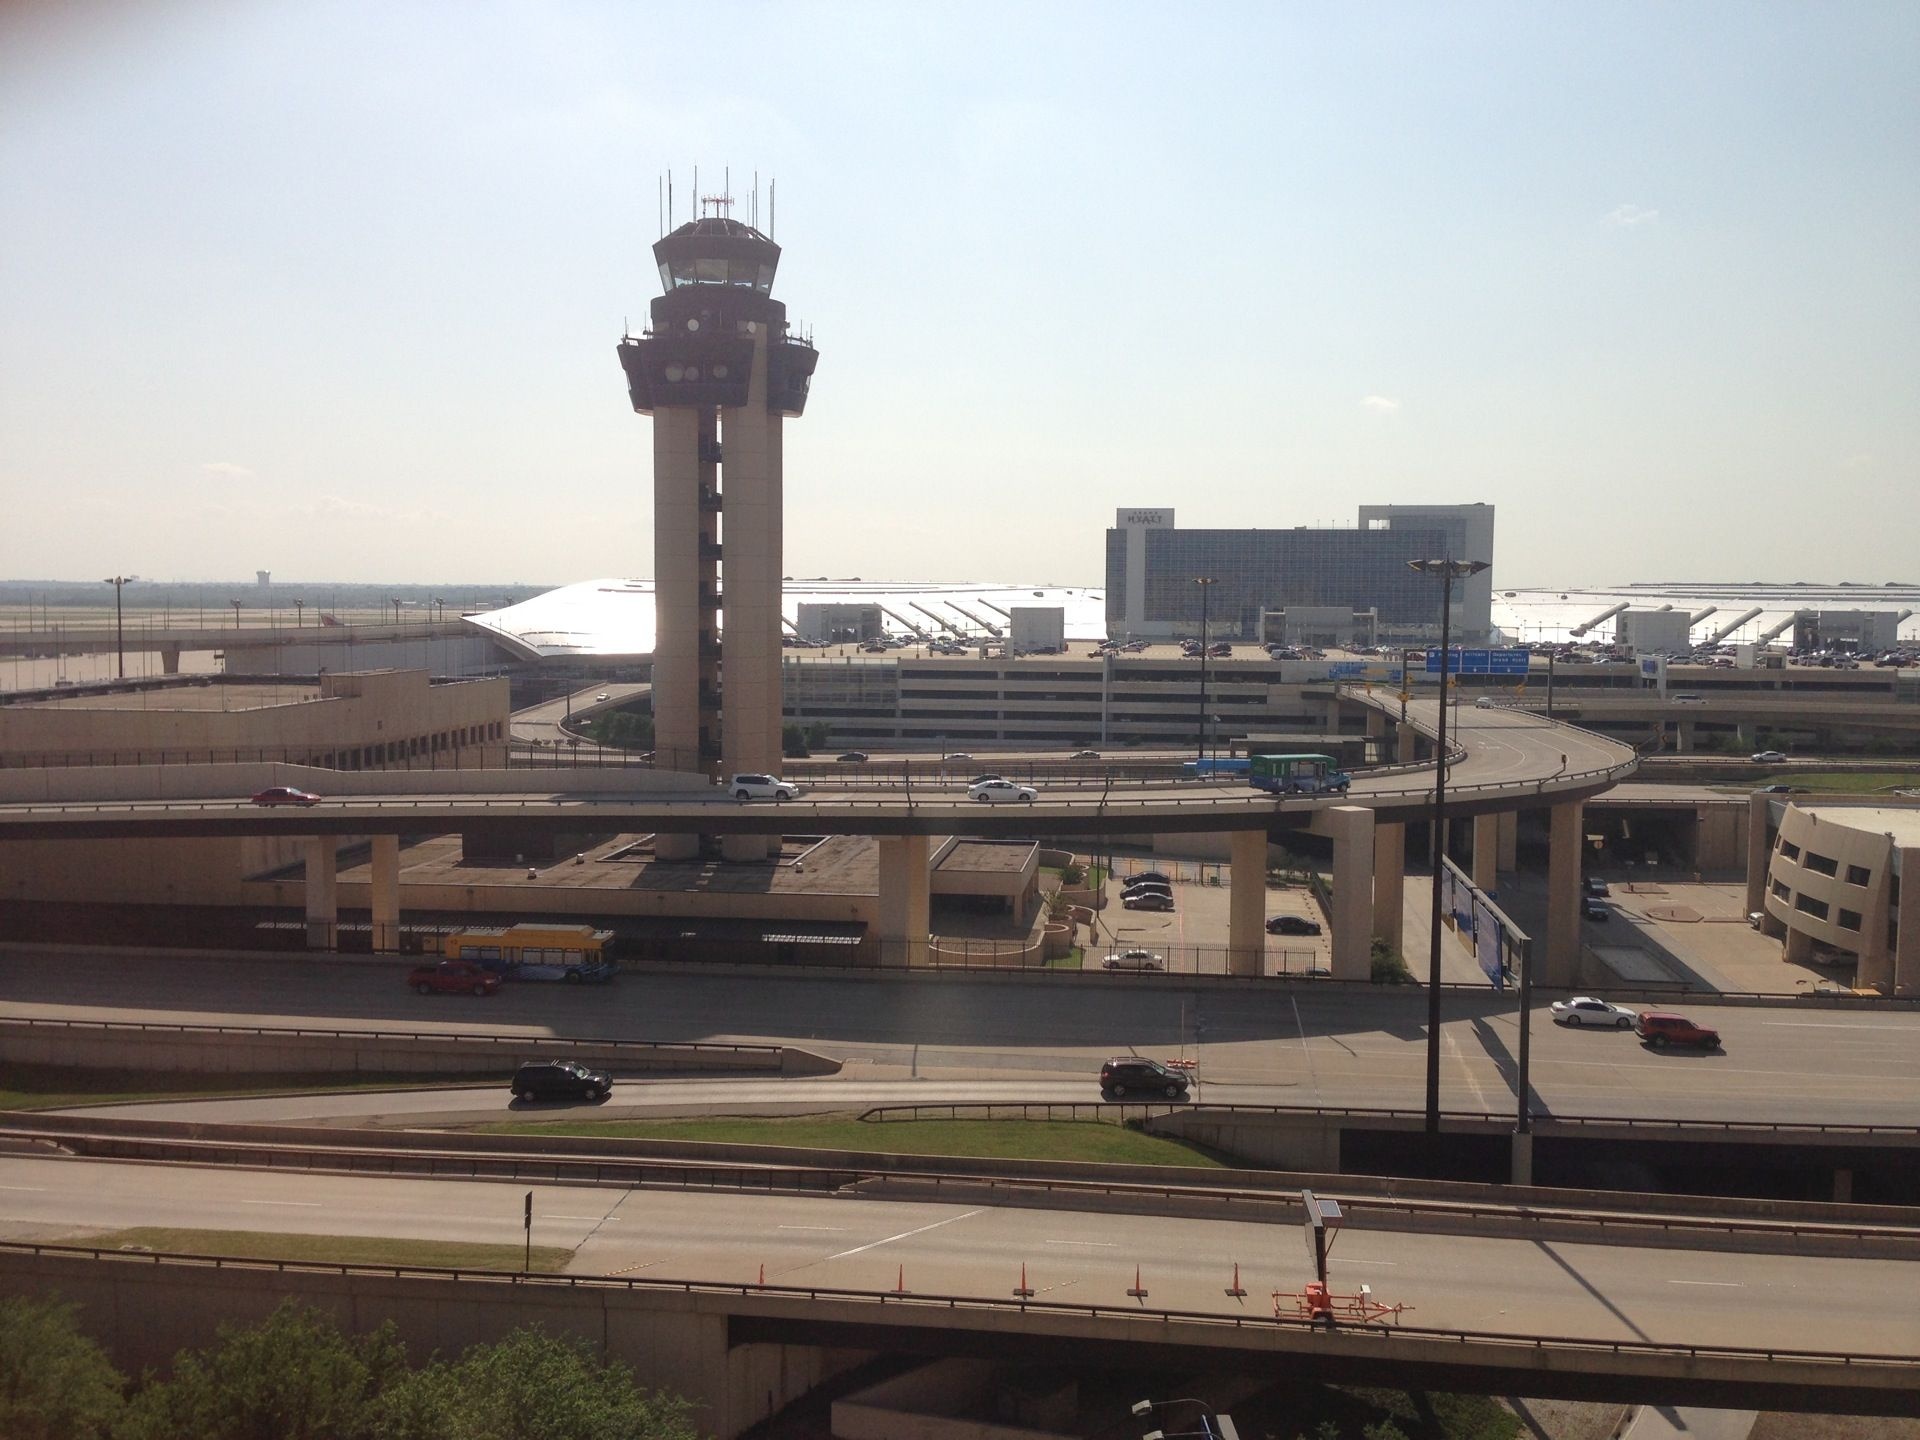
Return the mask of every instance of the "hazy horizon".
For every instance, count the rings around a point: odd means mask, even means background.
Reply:
[[[28,0],[0,9],[0,367],[0,478],[8,503],[0,570],[72,577],[309,571],[353,583],[472,587],[449,576],[499,569],[574,580],[652,576],[650,421],[631,412],[613,347],[657,293],[658,177],[671,168],[683,221],[695,165],[711,193],[728,165],[739,218],[778,176],[779,297],[822,352],[808,413],[785,431],[788,574],[1097,585],[1116,507],[1173,505],[1183,527],[1284,527],[1350,520],[1358,503],[1495,503],[1495,585],[1572,587],[1773,577],[1879,584],[1908,571],[1920,483],[1920,6],[1884,4],[1293,7],[712,5],[688,12],[597,3],[442,5],[139,0],[104,8]]]

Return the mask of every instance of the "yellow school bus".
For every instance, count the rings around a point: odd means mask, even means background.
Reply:
[[[605,952],[614,932],[585,925],[516,924],[512,926],[473,928],[446,935],[442,946],[445,958],[469,960],[512,980],[560,980],[573,983],[606,981],[615,971]]]

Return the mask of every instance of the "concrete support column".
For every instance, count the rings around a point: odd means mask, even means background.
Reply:
[[[1499,812],[1498,837],[1498,858],[1497,867],[1500,872],[1511,873],[1517,870],[1517,845],[1519,814],[1517,810]]]
[[[1690,720],[1680,721],[1677,728],[1675,749],[1677,753],[1691,753],[1695,747],[1695,722]]]
[[[889,967],[927,964],[930,923],[929,882],[929,836],[912,835],[878,837],[878,909],[882,964]]]
[[[1552,806],[1549,813],[1550,821],[1546,943],[1538,983],[1551,987],[1571,987],[1575,982],[1581,947],[1581,877],[1583,804],[1577,800]]]
[[[660,832],[653,837],[653,851],[656,859],[662,861],[685,861],[699,858],[700,838],[697,834],[686,832]]]
[[[1396,763],[1409,763],[1417,758],[1418,731],[1408,722],[1396,722],[1395,733],[1395,754],[1394,758]]]
[[[1404,910],[1405,823],[1386,823],[1376,820],[1374,831],[1373,917],[1372,936],[1383,941],[1396,951],[1403,953]]]
[[[1256,976],[1263,974],[1265,942],[1264,934],[1267,840],[1265,829],[1229,831],[1230,853],[1229,929],[1227,966],[1229,975]]]
[[[1784,937],[1784,959],[1789,963],[1807,964],[1813,955],[1813,941],[1810,934],[1792,925],[1787,925]]]
[[[1389,732],[1389,717],[1386,712],[1370,706],[1365,709],[1366,735],[1376,739],[1384,738]]]
[[[1763,911],[1771,846],[1769,797],[1757,792],[1749,795],[1747,824],[1745,909],[1748,914]]]
[[[665,769],[694,773],[702,768],[699,751],[698,651],[701,513],[699,501],[701,412],[697,407],[663,406],[653,413],[654,482],[654,556],[656,635],[651,671],[651,702],[654,716],[656,765]]]
[[[396,953],[400,950],[398,835],[376,835],[371,838],[371,902],[372,948],[375,953]]]
[[[1901,868],[1901,890],[1897,909],[1892,982],[1893,993],[1898,996],[1920,996],[1920,847],[1900,847],[1893,852]]]
[[[751,863],[763,861],[778,854],[781,837],[758,834],[730,833],[720,837],[722,860],[731,863]]]
[[[1335,979],[1368,980],[1371,972],[1371,919],[1374,885],[1374,818],[1371,808],[1356,806],[1337,806],[1323,812],[1333,841],[1332,975]]]
[[[172,644],[161,647],[161,658],[163,674],[168,675],[178,675],[180,666],[181,648],[178,644]]]
[[[305,894],[307,945],[309,949],[337,950],[337,880],[336,839],[331,836],[313,836],[306,839],[305,872]]]
[[[1495,892],[1498,887],[1499,814],[1488,813],[1473,817],[1472,842],[1472,876],[1474,884],[1484,892]]]

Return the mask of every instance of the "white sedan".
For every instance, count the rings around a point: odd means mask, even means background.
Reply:
[[[1022,786],[1001,778],[984,778],[968,786],[969,799],[979,802],[992,803],[1016,801],[1033,802],[1037,797],[1037,792],[1033,787]]]
[[[1100,962],[1103,969],[1114,971],[1124,970],[1145,971],[1163,970],[1166,964],[1160,954],[1142,949],[1129,949],[1106,955]]]
[[[1589,996],[1576,996],[1564,1001],[1554,1002],[1551,1007],[1553,1019],[1570,1027],[1583,1026],[1598,1026],[1624,1029],[1632,1027],[1636,1018],[1636,1011]]]

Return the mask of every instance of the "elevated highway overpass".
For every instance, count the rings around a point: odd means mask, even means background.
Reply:
[[[79,838],[281,835],[309,836],[307,893],[310,934],[318,948],[331,948],[336,931],[335,839],[371,836],[376,950],[398,948],[400,835],[455,832],[506,835],[566,833],[868,834],[880,837],[880,943],[924,950],[929,928],[927,873],[929,837],[948,835],[1073,837],[1203,832],[1229,835],[1232,888],[1228,948],[1230,973],[1258,974],[1263,937],[1266,848],[1270,838],[1303,828],[1331,838],[1334,851],[1333,971],[1340,978],[1366,979],[1372,935],[1399,937],[1403,889],[1397,880],[1405,824],[1432,816],[1431,766],[1408,762],[1359,775],[1348,795],[1274,796],[1237,781],[1118,781],[1096,769],[1048,787],[1032,804],[980,805],[965,800],[963,777],[930,791],[906,773],[897,781],[816,781],[800,799],[780,804],[736,802],[701,776],[639,769],[470,772],[316,772],[281,766],[18,771],[0,774],[0,843]],[[1631,748],[1557,722],[1515,712],[1477,709],[1459,724],[1449,766],[1447,814],[1474,818],[1477,856],[1497,856],[1500,813],[1541,807],[1551,816],[1550,910],[1541,980],[1571,975],[1579,949],[1580,803],[1630,774],[1638,762]],[[325,802],[310,808],[259,808],[245,797],[273,782],[326,791]],[[1402,746],[1411,753],[1414,732],[1435,728],[1434,701],[1408,706]],[[1375,870],[1391,860],[1397,882],[1375,886]],[[1386,726],[1391,710],[1376,702],[1374,723]]]

